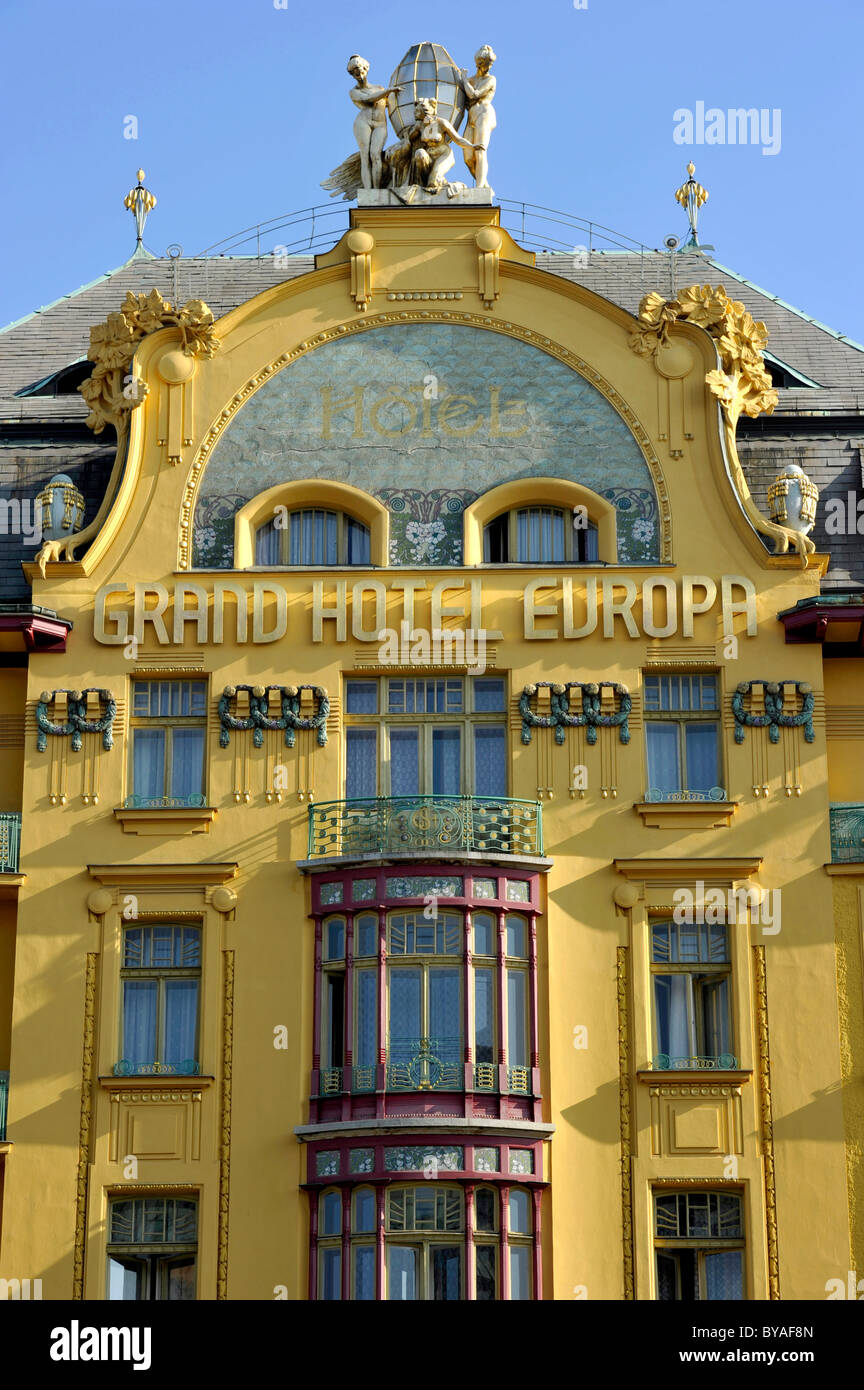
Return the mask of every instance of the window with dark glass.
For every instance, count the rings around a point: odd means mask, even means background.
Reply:
[[[346,798],[409,797],[420,795],[506,797],[508,785],[505,686],[503,677],[457,678],[388,678],[381,681],[349,680],[346,684]]]
[[[508,1241],[502,1246],[502,1202],[505,1194],[490,1184],[478,1185],[474,1191],[472,1233],[467,1237],[466,1198],[463,1188],[434,1180],[419,1184],[392,1183],[384,1189],[383,1272],[382,1288],[377,1288],[378,1206],[380,1189],[359,1184],[346,1200],[341,1190],[327,1187],[312,1198],[317,1204],[317,1298],[323,1301],[340,1301],[343,1288],[343,1261],[347,1247],[349,1299],[359,1301],[455,1301],[473,1297],[480,1301],[493,1301],[502,1297],[502,1267],[508,1270],[511,1300],[533,1299],[534,1222],[532,1194],[526,1189],[511,1185],[506,1198]],[[473,1245],[474,1286],[469,1291],[466,1241]]]
[[[731,1052],[731,970],[727,926],[703,923],[679,924],[672,921],[654,921],[651,925],[651,969],[653,990],[655,1047],[654,1066],[663,1069],[729,1069],[738,1064]]]
[[[115,1069],[120,1074],[196,1074],[198,1070],[198,1026],[201,965],[201,928],[196,926],[155,924],[150,926],[130,926],[123,929],[122,986],[122,1059]]]
[[[645,728],[649,798],[659,800],[672,798],[721,799],[719,702],[716,675],[680,674],[676,675],[646,675],[644,681]]]
[[[464,1200],[461,1190],[429,1183],[422,1187],[395,1187],[388,1190],[386,1197],[386,1266],[387,1298],[392,1301],[455,1301],[462,1298],[464,1247]]]
[[[134,806],[204,805],[204,762],[206,727],[206,681],[154,680],[132,682],[131,742],[132,747],[131,770],[132,794],[128,800]]]
[[[533,506],[504,512],[484,526],[484,563],[557,564],[598,562],[598,531],[595,523],[577,524],[584,519],[582,514],[550,506]]]
[[[113,1198],[108,1205],[108,1299],[123,1301],[193,1301],[196,1295],[197,1201],[171,1197]]]
[[[725,1192],[689,1190],[682,1192],[654,1192],[655,1248],[657,1299],[662,1301],[744,1300],[744,1262],[745,1244],[740,1195]]]
[[[325,566],[370,564],[370,533],[368,527],[348,514],[319,508],[310,508],[289,512],[279,507],[274,518],[257,529],[255,544],[255,564],[260,565],[292,565]]]

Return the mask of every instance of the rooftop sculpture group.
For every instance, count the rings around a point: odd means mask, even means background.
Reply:
[[[487,44],[475,54],[476,71],[470,79],[466,69],[459,69],[441,45],[425,43],[410,48],[385,88],[368,81],[369,61],[356,54],[350,58],[346,69],[357,80],[349,95],[357,108],[353,129],[359,152],[350,156],[321,184],[331,195],[373,204],[425,202],[444,194],[450,200],[491,202],[492,193],[488,183],[488,145],[497,120],[492,102],[497,81],[490,71],[496,55]],[[455,163],[454,144],[460,146],[476,191],[472,193],[463,182],[449,182],[445,177]],[[388,115],[398,141],[386,149]],[[463,117],[467,117],[463,134],[458,133]]]

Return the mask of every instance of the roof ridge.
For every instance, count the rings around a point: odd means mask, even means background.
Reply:
[[[834,339],[860,352],[864,352],[864,345],[824,324],[777,295],[773,294],[746,277],[710,258],[708,263],[723,273],[730,275],[740,283],[746,285],[773,302],[788,310],[804,321],[816,327],[830,335]]]

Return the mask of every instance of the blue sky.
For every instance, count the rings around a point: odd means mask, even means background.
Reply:
[[[864,39],[864,9],[859,0],[729,0],[710,6],[658,0],[535,1],[441,0],[433,7],[382,0],[364,7],[353,0],[149,0],[140,7],[88,0],[3,1],[0,22],[6,62],[0,98],[2,165],[0,324],[15,319],[121,264],[134,248],[134,223],[121,204],[141,165],[158,200],[144,240],[159,255],[176,242],[190,255],[250,224],[328,200],[318,182],[354,148],[346,58],[357,50],[372,62],[371,79],[384,83],[409,45],[426,38],[441,42],[464,67],[482,42],[496,49],[498,127],[490,150],[490,181],[498,194],[591,218],[652,247],[687,224],[672,198],[690,156],[710,194],[699,228],[718,260],[838,331],[864,342],[864,290],[847,248],[855,246],[862,212],[860,70]],[[722,110],[741,107],[780,112],[780,151],[763,155],[761,145],[676,144],[674,112],[699,104]],[[124,139],[124,117],[137,116],[138,139]]]

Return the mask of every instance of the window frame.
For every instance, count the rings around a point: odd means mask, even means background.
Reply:
[[[692,671],[688,670],[657,672],[651,671],[643,672],[642,681],[645,769],[645,786],[650,790],[656,786],[650,779],[649,730],[653,724],[668,725],[673,724],[677,727],[678,771],[678,786],[670,791],[657,787],[665,799],[686,799],[697,793],[705,796],[716,787],[722,787],[725,779],[725,755],[723,733],[722,694],[719,669],[707,671]],[[649,680],[689,679],[709,677],[714,681],[715,709],[649,709],[647,694]],[[687,728],[695,724],[712,724],[716,731],[716,780],[711,787],[691,787],[687,763]]]
[[[145,1072],[139,1068],[127,1074],[134,1076],[177,1076],[201,1074],[202,1016],[202,986],[204,975],[204,933],[203,922],[176,922],[169,918],[154,921],[149,919],[143,922],[139,920],[123,924],[121,928],[120,943],[118,1057],[125,1061],[125,1043],[126,1011],[124,982],[128,980],[157,981],[156,1020],[153,1061],[146,1064],[153,1069]],[[164,1062],[165,1040],[165,981],[192,978],[197,981],[194,1056],[182,1059],[195,1062],[196,1072],[186,1073],[164,1069],[170,1065]],[[198,931],[199,961],[198,966],[125,966],[127,933],[137,930],[147,931],[169,926],[175,930],[194,930]]]
[[[130,789],[127,801],[136,801],[140,808],[169,807],[176,803],[180,805],[206,805],[209,766],[207,757],[209,688],[206,676],[199,680],[195,678],[181,679],[166,675],[162,676],[131,677],[127,778],[127,785]],[[172,796],[174,730],[200,727],[202,731],[200,792],[188,794],[193,800]],[[190,686],[190,709],[192,704],[193,686],[203,686],[203,713],[193,715],[151,714],[143,715],[135,713],[136,686],[172,686]],[[135,754],[136,732],[140,730],[161,730],[164,735],[162,761],[162,797],[146,797],[135,789]]]
[[[723,1301],[708,1298],[705,1264],[708,1256],[726,1251],[740,1252],[741,1287],[741,1302],[748,1299],[747,1232],[745,1193],[742,1187],[707,1187],[695,1184],[682,1190],[664,1188],[662,1184],[655,1184],[651,1192],[651,1226],[652,1232],[654,1301],[686,1301],[681,1299],[660,1300],[659,1260],[661,1256],[672,1257],[685,1251],[695,1251],[698,1302]],[[735,1197],[738,1204],[740,1235],[727,1237],[717,1236],[660,1236],[657,1232],[657,1198],[673,1196],[678,1199],[693,1196]],[[681,1267],[676,1263],[676,1287],[681,1292]]]
[[[440,711],[405,713],[391,712],[388,707],[391,683],[415,678],[397,675],[380,677],[346,677],[343,704],[345,733],[345,795],[348,796],[349,732],[354,729],[376,730],[376,796],[393,797],[390,729],[417,728],[417,757],[419,791],[395,796],[442,796],[477,795],[492,802],[498,797],[509,800],[511,787],[511,761],[508,734],[508,690],[506,676],[469,677],[462,675],[417,677],[432,682],[458,680],[462,685],[462,710],[457,712]],[[505,791],[495,795],[476,792],[477,776],[474,730],[480,727],[498,727],[503,735]],[[443,727],[461,728],[459,793],[434,793],[434,732]],[[352,684],[368,684],[377,683],[376,713],[357,714],[348,712],[348,687]],[[476,680],[499,680],[502,686],[502,708],[498,710],[477,710]]]
[[[277,516],[269,517],[255,526],[253,536],[254,568],[314,569],[327,568],[371,568],[372,542],[371,529],[367,523],[353,514],[342,509],[322,505],[309,504],[286,508],[286,525],[277,525]],[[290,557],[291,519],[296,516],[314,515],[318,514],[336,517],[336,560],[292,561]],[[265,531],[276,532],[279,538],[279,557],[275,562],[258,559],[259,539]],[[367,558],[355,561],[347,559],[350,525],[361,529],[366,539]]]
[[[541,500],[537,503],[519,504],[501,510],[482,525],[482,553],[484,566],[495,565],[538,566],[561,565],[599,565],[599,528],[597,520],[589,515],[587,527],[576,527],[573,523],[573,514],[560,504]],[[519,517],[532,514],[560,516],[563,524],[564,557],[560,558],[523,559],[518,557],[519,541]],[[506,558],[497,560],[489,557],[493,541],[492,530],[496,526],[502,533],[498,540],[506,539]],[[593,536],[594,555],[588,556],[588,534]],[[506,529],[501,523],[506,517]]]
[[[690,1044],[696,1049],[689,1054],[690,1061],[733,1055],[737,1065],[734,989],[734,962],[728,924],[679,924],[664,916],[652,915],[648,922],[652,1065],[657,1057],[674,1055],[662,1052],[659,1042],[659,1024],[655,980],[657,976],[684,975],[691,978],[687,997],[687,1026]],[[682,925],[702,933],[722,930],[725,936],[726,960],[710,960],[710,934],[709,936],[709,959],[654,961],[654,934],[656,929],[665,925],[680,934]],[[712,1054],[707,1052],[701,1003],[702,987],[710,979],[723,979],[727,982],[726,999],[726,1038],[728,1046],[724,1053]],[[714,1069],[689,1066],[690,1071],[709,1071]],[[693,976],[699,976],[698,1000]]]
[[[160,1194],[134,1188],[126,1192],[111,1192],[108,1197],[106,1218],[105,1275],[106,1301],[132,1301],[139,1302],[162,1301],[198,1301],[200,1195]],[[111,1241],[112,1207],[118,1202],[152,1200],[193,1202],[195,1209],[195,1241],[151,1241],[127,1242]],[[132,1300],[110,1299],[112,1263],[122,1263],[124,1259],[146,1270],[147,1297]],[[190,1261],[190,1256],[193,1270],[193,1295],[191,1300],[169,1300],[164,1297],[167,1276],[172,1265]]]

